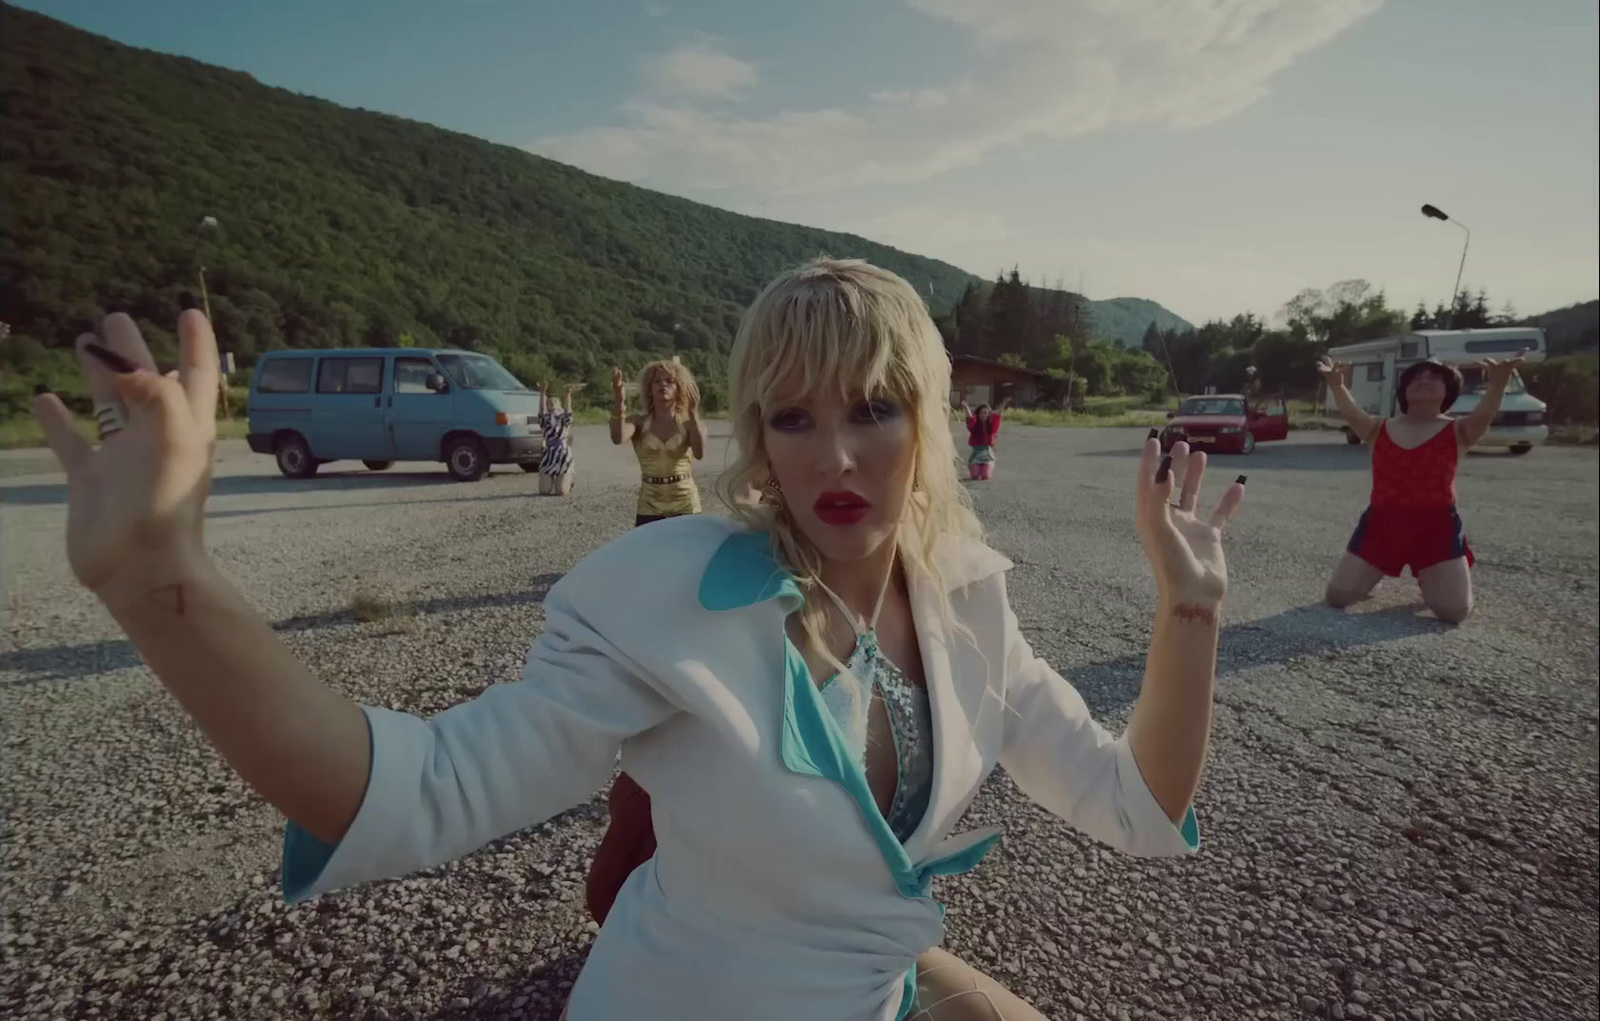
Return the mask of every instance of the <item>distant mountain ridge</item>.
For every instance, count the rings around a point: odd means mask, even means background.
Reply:
[[[1148,328],[1153,322],[1159,330],[1176,330],[1180,332],[1193,329],[1194,325],[1150,299],[1128,297],[1087,301],[1087,306],[1093,321],[1092,336],[1097,339],[1115,340],[1123,348],[1138,348]]]
[[[261,84],[245,74],[118,44],[29,11],[0,3],[0,96],[8,115],[0,143],[0,182],[8,199],[0,242],[0,316],[12,326],[15,352],[68,343],[74,318],[123,308],[142,322],[159,351],[169,351],[178,292],[195,287],[195,265],[204,261],[219,337],[244,360],[269,347],[403,343],[453,345],[494,351],[523,377],[602,381],[610,365],[678,354],[698,372],[720,377],[739,313],[773,273],[819,254],[868,259],[912,281],[936,313],[948,310],[976,277],[958,267],[850,235],[749,217],[603,178],[522,151],[391,116],[351,109]],[[1183,322],[1152,301],[1119,299],[1093,303],[1097,333],[1135,345],[1149,323]],[[216,216],[221,229],[196,235],[201,216]]]

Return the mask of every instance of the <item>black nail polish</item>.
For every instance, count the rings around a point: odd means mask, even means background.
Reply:
[[[40,396],[48,394],[52,392],[51,388],[47,384],[39,383],[34,386],[34,393],[36,396]]]
[[[1151,428],[1146,439],[1155,439],[1159,437],[1159,428]]]
[[[84,351],[94,357],[111,370],[120,374],[128,374],[138,371],[138,366],[121,355],[97,343],[91,342],[84,345]]]
[[[200,308],[199,303],[193,294],[185,290],[181,292],[178,297],[178,301],[181,309],[185,311]]]
[[[1248,478],[1244,475],[1241,475],[1236,478],[1236,483],[1240,485],[1245,485]]]
[[[1155,483],[1160,484],[1166,482],[1170,474],[1170,469],[1174,458],[1170,455],[1165,455],[1160,463],[1155,478]]]

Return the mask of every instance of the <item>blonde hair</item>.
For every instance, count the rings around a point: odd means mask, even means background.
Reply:
[[[654,381],[659,375],[666,374],[676,385],[676,394],[673,405],[673,414],[678,420],[687,417],[690,407],[699,403],[700,395],[696,381],[688,368],[678,362],[667,360],[660,360],[649,363],[642,369],[639,379],[644,416],[648,418],[655,411],[652,390]]]
[[[769,283],[743,315],[730,359],[729,396],[738,455],[719,481],[719,491],[735,518],[752,529],[771,531],[780,564],[796,578],[806,599],[801,621],[807,647],[839,670],[841,681],[849,675],[823,643],[829,602],[818,598],[823,555],[801,532],[787,508],[751,498],[770,477],[763,429],[764,413],[797,393],[815,393],[831,385],[847,401],[868,393],[891,396],[906,408],[916,436],[912,489],[903,528],[895,539],[908,567],[932,575],[946,622],[955,624],[935,552],[942,543],[955,538],[981,539],[982,529],[957,475],[957,451],[948,425],[951,365],[940,335],[917,291],[899,276],[860,260],[816,259],[785,272]],[[853,701],[860,695],[859,683],[851,678]]]

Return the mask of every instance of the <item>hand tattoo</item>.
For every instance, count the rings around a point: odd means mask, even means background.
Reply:
[[[1216,624],[1216,612],[1214,608],[1208,606],[1181,604],[1174,608],[1173,614],[1180,623],[1195,623]]]

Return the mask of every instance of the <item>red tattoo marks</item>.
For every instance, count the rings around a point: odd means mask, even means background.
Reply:
[[[180,616],[184,615],[186,606],[184,590],[182,584],[170,584],[151,591],[145,596],[149,601]]]
[[[1214,624],[1216,620],[1216,613],[1213,607],[1180,604],[1174,608],[1174,615],[1180,623],[1197,623]]]

